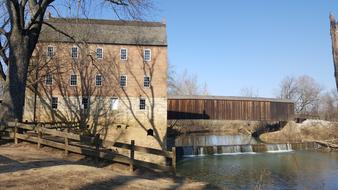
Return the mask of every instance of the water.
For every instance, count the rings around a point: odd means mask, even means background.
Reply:
[[[177,172],[179,175],[189,177],[196,180],[203,181],[225,188],[232,189],[254,189],[256,188],[278,190],[283,189],[338,189],[338,152],[325,153],[309,151],[292,151],[294,152],[274,153],[266,153],[228,155],[210,156],[187,158],[177,163]]]

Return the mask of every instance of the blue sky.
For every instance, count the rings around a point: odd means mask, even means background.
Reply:
[[[335,88],[328,17],[330,12],[338,14],[338,0],[232,0],[197,1],[191,0],[171,0],[169,1],[159,1],[160,13],[166,18],[169,46],[169,60],[179,72],[185,69],[198,75],[199,79],[207,83],[211,94],[216,95],[240,95],[241,88],[251,88],[258,91],[260,96],[274,97],[280,82],[286,75],[297,76],[305,74],[312,77],[327,89]]]
[[[191,73],[197,74],[200,80],[207,83],[210,93],[214,95],[240,95],[241,89],[250,88],[258,92],[260,96],[274,97],[280,82],[285,76],[309,75],[328,90],[335,88],[331,50],[331,43],[329,29],[329,12],[338,13],[338,0],[210,0],[206,1],[198,0],[155,0],[158,10],[149,19],[160,21],[165,17],[167,24],[169,51],[169,63],[175,66],[178,73],[182,72],[186,69]],[[109,11],[97,11],[93,17],[108,18],[115,18]]]

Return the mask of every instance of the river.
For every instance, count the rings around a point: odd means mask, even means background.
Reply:
[[[290,152],[282,152],[270,153],[264,152],[260,153],[221,155],[196,156],[183,159],[177,163],[177,171],[178,175],[188,177],[196,180],[208,182],[223,188],[234,189],[270,189],[274,190],[287,189],[333,189],[338,189],[338,152],[333,152],[329,153],[310,151],[292,151]]]

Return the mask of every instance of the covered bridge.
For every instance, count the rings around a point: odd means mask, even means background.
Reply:
[[[266,98],[237,97],[215,96],[168,96],[168,120],[210,119],[211,120],[236,120],[259,121],[285,121],[292,120],[294,116],[294,103],[289,100]]]

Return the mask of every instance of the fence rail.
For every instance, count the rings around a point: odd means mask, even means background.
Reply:
[[[135,167],[142,167],[173,172],[176,172],[176,150],[173,146],[172,152],[146,147],[135,145],[135,141],[133,139],[130,144],[108,141],[100,139],[99,136],[93,137],[85,136],[63,131],[58,131],[54,129],[49,129],[34,125],[13,122],[9,122],[7,126],[14,128],[14,142],[17,144],[21,140],[37,143],[38,148],[44,145],[64,150],[66,154],[72,152],[107,160],[119,162],[130,165],[130,170],[133,171]],[[162,165],[135,159],[135,151],[164,157],[172,161],[169,165]],[[114,152],[106,148],[104,148],[109,146],[110,147],[115,147],[129,150],[129,156],[122,155]],[[23,129],[28,131],[25,133],[21,134],[18,129]]]

